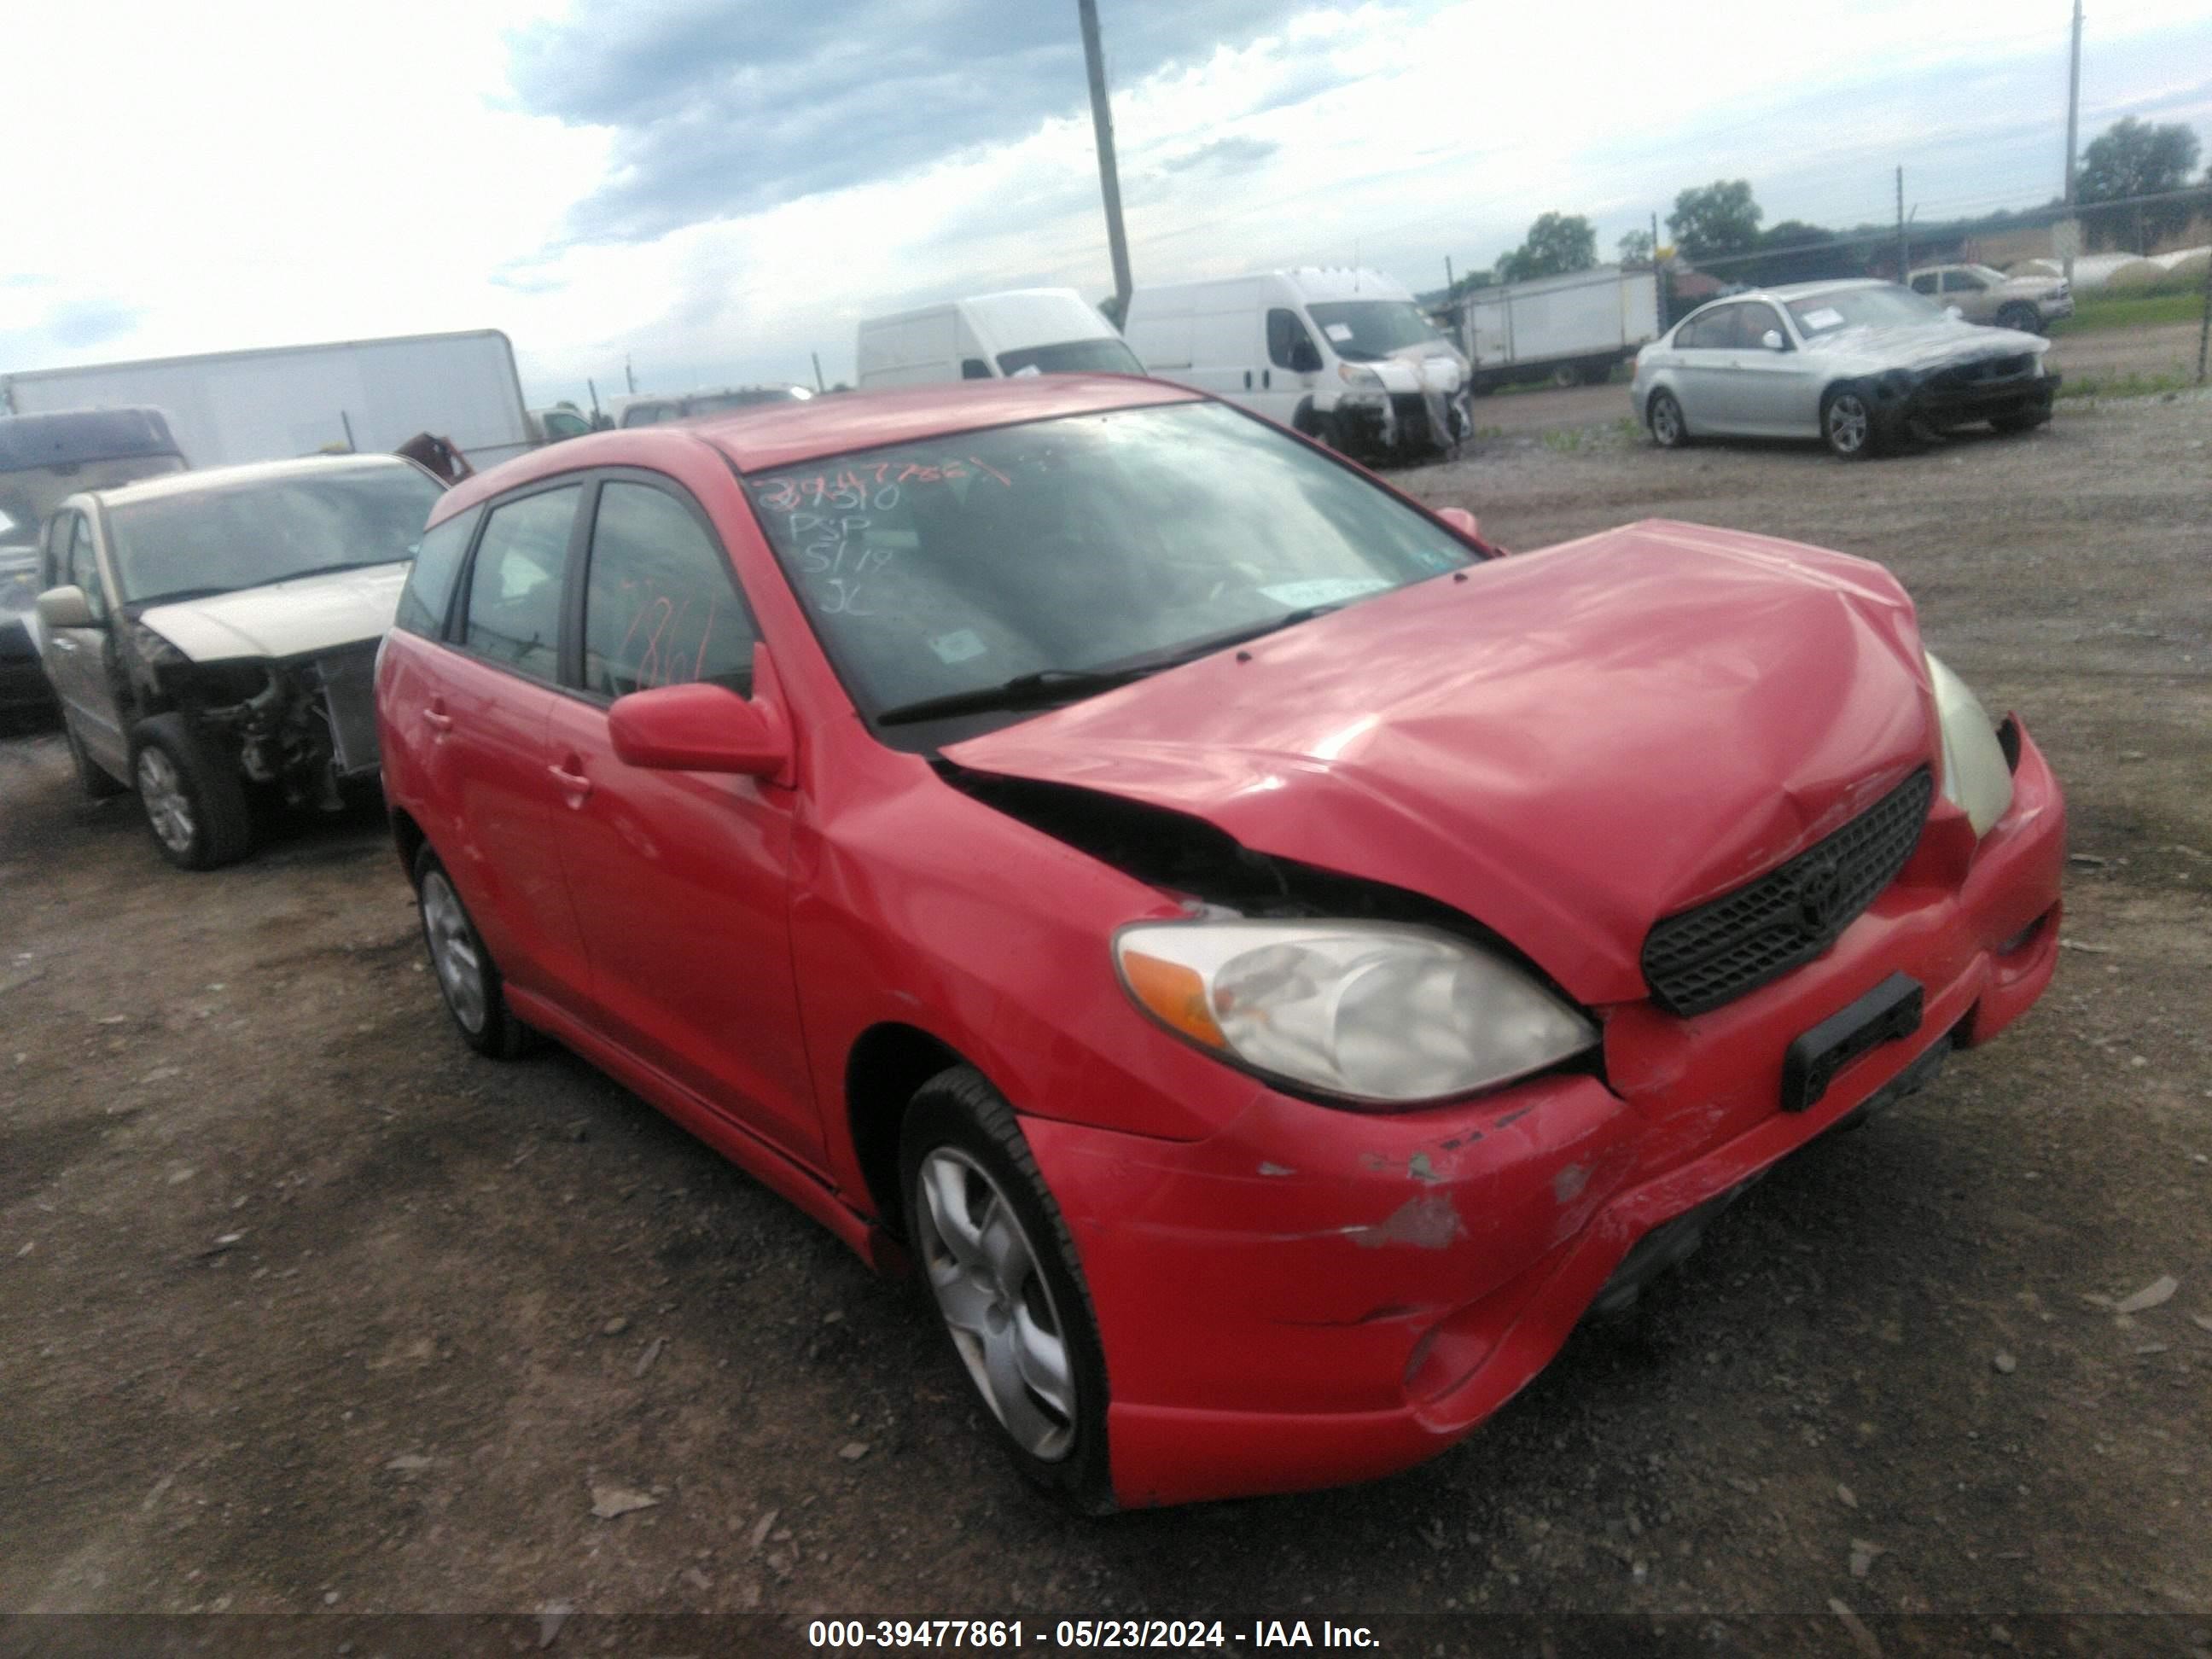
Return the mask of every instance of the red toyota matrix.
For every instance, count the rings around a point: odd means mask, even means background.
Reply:
[[[1334,455],[1224,404],[1138,379],[1054,377],[835,398],[562,443],[465,482],[435,507],[376,680],[385,782],[443,997],[467,1042],[500,1056],[544,1032],[601,1066],[881,1264],[912,1262],[967,1376],[1026,1474],[1085,1508],[1175,1502],[1364,1480],[1446,1448],[1528,1382],[1588,1311],[1631,1300],[1731,1196],[1795,1147],[1924,1083],[1948,1051],[1992,1037],[2043,991],[2057,950],[2063,805],[2037,747],[1923,650],[1909,599],[1879,566],[1760,537],[1655,521],[1503,558],[1462,513],[1431,514]]]

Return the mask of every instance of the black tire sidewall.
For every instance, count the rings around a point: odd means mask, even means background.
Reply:
[[[2002,308],[1994,320],[1998,326],[2025,332],[2039,333],[2041,318],[2033,307],[2019,302],[2013,302]]]
[[[917,1179],[923,1158],[939,1146],[950,1146],[976,1160],[1014,1206],[1046,1281],[1070,1354],[1079,1395],[1075,1442],[1066,1457],[1048,1462],[1032,1456],[1006,1434],[986,1401],[975,1397],[970,1376],[937,1305],[917,1254],[915,1281],[962,1387],[1018,1470],[1030,1482],[1085,1513],[1103,1514],[1115,1507],[1107,1449],[1107,1381],[1095,1311],[1066,1223],[1031,1157],[1012,1108],[978,1072],[961,1066],[930,1079],[915,1095],[902,1122],[900,1148],[901,1213],[911,1242]]]
[[[1646,424],[1656,446],[1664,449],[1680,448],[1687,440],[1686,427],[1679,401],[1671,392],[1662,389],[1654,392],[1647,403]],[[1656,418],[1657,410],[1662,400],[1673,408],[1675,435],[1671,441],[1660,436]]]
[[[143,797],[137,784],[139,758],[149,748],[159,750],[177,770],[179,787],[192,808],[192,839],[184,852],[174,851],[153,830],[151,815],[148,816],[149,832],[161,853],[178,867],[201,872],[239,861],[252,848],[253,823],[242,782],[228,765],[198,741],[183,715],[169,712],[143,720],[133,729],[131,757],[132,792]]]

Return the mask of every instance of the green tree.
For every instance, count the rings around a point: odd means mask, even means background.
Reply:
[[[2112,125],[2084,149],[2077,178],[2077,201],[2087,206],[2184,190],[2197,160],[2201,145],[2196,134],[2185,123],[2148,124],[2129,116]],[[2082,215],[2093,247],[2110,241],[2121,242],[2137,253],[2146,252],[2159,240],[2184,230],[2199,205],[2186,200],[2118,205]]]
[[[1802,222],[1785,221],[1768,228],[1758,239],[1758,258],[1732,269],[1731,274],[1746,282],[1763,286],[1863,274],[1863,258],[1856,249],[1838,246],[1837,235],[1830,230]]]
[[[1755,203],[1747,180],[1717,180],[1707,186],[1680,191],[1666,222],[1681,254],[1693,260],[1711,259],[1750,251],[1755,246],[1763,211]]]
[[[1620,236],[1616,246],[1617,262],[1624,265],[1650,265],[1655,258],[1655,247],[1652,234],[1649,230],[1632,230]]]
[[[1589,221],[1584,216],[1547,212],[1533,222],[1522,246],[1501,257],[1495,268],[1502,282],[1515,282],[1590,269],[1596,264],[1595,233]]]

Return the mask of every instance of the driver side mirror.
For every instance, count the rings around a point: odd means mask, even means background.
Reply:
[[[1944,309],[1946,315],[1954,319],[1958,319],[1963,318],[1963,311],[1960,306],[1954,304],[1946,306]]]
[[[1466,536],[1480,538],[1479,520],[1475,515],[1462,507],[1447,507],[1437,510],[1437,516],[1445,523]]]
[[[782,720],[767,706],[718,684],[685,684],[637,691],[617,699],[608,709],[609,733],[616,756],[626,764],[642,769],[701,772],[771,778],[785,770],[792,750]]]
[[[1323,366],[1319,351],[1310,340],[1300,340],[1291,347],[1290,367],[1293,372],[1304,374],[1318,373]]]
[[[82,587],[74,585],[64,585],[47,590],[36,597],[35,608],[42,625],[47,629],[84,629],[99,626]]]
[[[1760,337],[1760,343],[1766,350],[1779,352],[1787,349],[1787,342],[1779,330],[1770,328],[1764,331]]]

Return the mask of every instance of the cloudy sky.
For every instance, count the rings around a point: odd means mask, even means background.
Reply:
[[[422,0],[142,6],[83,0],[19,9],[9,24],[12,153],[0,256],[0,371],[336,338],[493,325],[513,338],[532,402],[621,390],[627,360],[643,390],[763,379],[848,378],[858,319],[943,296],[1039,283],[1111,291],[1074,0]],[[1490,262],[1547,209],[1589,215],[1607,250],[1689,185],[1746,176],[1768,216],[1846,225],[1890,216],[1894,166],[1922,217],[2040,203],[2057,192],[2063,161],[2068,0],[1862,0],[1814,6],[1721,0],[1675,9],[1578,1],[1401,0],[1354,6],[1272,0],[1099,0],[1137,281],[1358,259],[1422,289]],[[2212,13],[2201,0],[2095,0],[2084,40],[2083,142],[2122,114],[2191,124],[2212,153]]]

